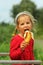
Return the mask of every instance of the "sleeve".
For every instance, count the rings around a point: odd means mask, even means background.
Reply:
[[[15,38],[13,38],[10,43],[10,57],[12,60],[16,59],[14,60],[18,59],[22,52],[22,51],[19,45],[18,44],[17,39]]]
[[[30,50],[31,56],[31,60],[35,60],[34,55],[34,40],[32,39],[30,43],[31,43]]]

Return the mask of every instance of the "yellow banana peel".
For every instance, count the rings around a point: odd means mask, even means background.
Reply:
[[[25,42],[29,42],[31,38],[31,32],[30,31],[26,31],[24,35],[25,41]]]

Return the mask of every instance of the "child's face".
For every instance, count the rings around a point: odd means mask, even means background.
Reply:
[[[31,30],[32,28],[32,23],[29,16],[25,15],[23,15],[18,18],[18,23],[17,27],[20,32],[20,33],[24,34],[25,30]]]

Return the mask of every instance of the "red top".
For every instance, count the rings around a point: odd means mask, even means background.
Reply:
[[[17,35],[13,37],[10,43],[10,58],[13,60],[34,60],[33,47],[34,41],[31,37],[31,39],[28,46],[26,47],[24,51],[21,50],[20,45],[21,43],[24,39],[18,35]],[[24,64],[13,64],[16,65],[24,65]],[[26,64],[25,65],[29,65],[30,64]]]

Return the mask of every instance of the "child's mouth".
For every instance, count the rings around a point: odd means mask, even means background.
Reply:
[[[29,31],[29,29],[25,29],[24,31]]]

